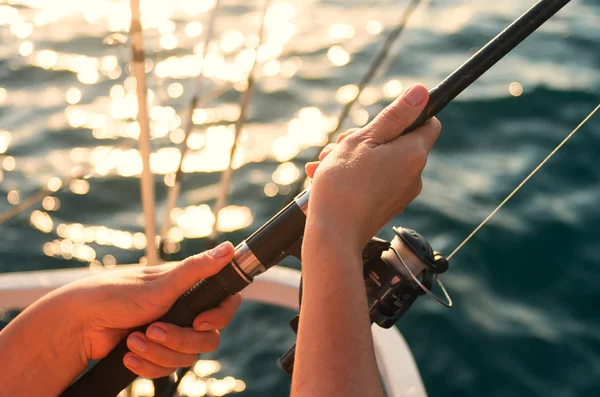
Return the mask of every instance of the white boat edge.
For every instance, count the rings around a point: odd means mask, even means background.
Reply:
[[[419,371],[411,351],[406,341],[397,328],[383,329],[373,324],[372,330],[374,345],[381,378],[388,397],[423,397],[427,396]],[[0,274],[0,309],[19,310],[26,307],[45,294],[66,284],[97,273],[127,268],[135,268],[141,265],[122,265],[117,267],[109,268],[104,267],[49,270]],[[298,293],[300,281],[300,271],[279,266],[275,266],[265,273],[257,277],[243,292],[244,299],[248,301],[254,301],[298,311]]]

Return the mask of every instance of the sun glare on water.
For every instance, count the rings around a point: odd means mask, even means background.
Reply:
[[[33,188],[17,186],[18,175],[25,175],[40,189],[40,206],[29,210],[28,224],[46,239],[40,251],[50,257],[87,263],[92,268],[118,265],[121,252],[141,252],[147,245],[141,214],[124,222],[106,216],[108,225],[92,222],[80,223],[65,211],[76,201],[104,196],[107,181],[122,181],[127,191],[112,192],[121,199],[136,202],[143,165],[138,146],[141,130],[138,118],[138,93],[133,71],[130,37],[131,14],[129,1],[100,0],[96,2],[16,0],[0,5],[0,27],[11,46],[9,69],[17,73],[33,70],[43,78],[43,94],[11,84],[0,88],[0,105],[9,109],[30,106],[46,114],[35,126],[54,141],[40,158],[22,155],[26,142],[13,129],[0,131],[0,181],[6,185],[5,196],[7,208],[19,208],[30,196]],[[216,1],[183,0],[174,2],[141,1],[141,19],[145,43],[148,114],[151,140],[150,168],[163,191],[177,185],[176,174],[216,174],[228,169],[235,138],[235,126],[240,116],[239,96],[247,89],[251,70],[258,104],[268,95],[285,95],[289,86],[312,76],[320,67],[333,72],[349,64],[358,46],[378,43],[386,21],[372,19],[332,20],[312,32],[303,28],[311,18],[303,4],[275,0],[266,11],[262,41],[258,35],[260,24],[260,4],[252,4],[246,15],[228,15],[232,23],[216,23],[212,43],[205,42],[210,16]],[[296,107],[290,106],[273,120],[265,120],[265,110],[252,104],[230,165],[235,170],[254,162],[275,161],[274,167],[263,177],[251,180],[267,198],[289,194],[295,183],[302,183],[302,167],[293,159],[309,147],[324,145],[337,122],[335,109],[324,110],[329,103],[346,104],[357,99],[358,85],[347,83],[328,91],[325,102],[312,105],[308,99]],[[204,192],[198,200],[182,201],[171,211],[165,246],[169,253],[177,253],[183,240],[210,236],[216,216],[209,203],[216,198],[218,186],[185,186],[189,189],[202,188]],[[403,85],[397,78],[374,84],[363,91],[347,122],[362,127],[369,119],[368,107],[401,93]],[[243,382],[211,378],[198,367],[185,395],[220,395],[244,389]],[[221,210],[216,228],[225,234],[254,225],[254,207],[232,203]],[[188,109],[194,95],[199,98],[194,109]],[[312,58],[299,55],[312,52],[320,54]],[[141,382],[140,391],[148,391],[147,383]]]

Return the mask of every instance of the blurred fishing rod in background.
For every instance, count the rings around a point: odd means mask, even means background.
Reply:
[[[378,73],[382,75],[390,64],[385,62],[389,57],[391,49],[401,36],[415,11],[423,0],[411,0],[401,17],[399,22],[391,31],[386,38],[379,50],[373,58],[367,70],[360,80],[357,85],[358,88],[354,96],[341,110],[337,118],[335,127],[327,133],[325,144],[316,150],[317,155],[313,158],[317,160],[320,152],[329,144],[333,142],[334,139],[342,129],[343,126],[356,102],[359,100],[361,95]],[[305,187],[308,178],[301,176],[298,181],[291,190],[291,197],[296,197]],[[300,174],[304,175],[303,167]]]
[[[185,157],[189,148],[187,141],[193,128],[193,115],[198,106],[200,99],[204,96],[205,77],[204,73],[206,61],[206,56],[214,39],[215,24],[220,8],[220,0],[216,0],[210,15],[207,29],[204,40],[204,48],[202,53],[200,70],[196,81],[196,85],[185,117],[184,128],[184,137],[178,148],[180,154],[180,158],[175,175],[173,185],[168,188],[167,199],[163,219],[162,228],[159,234],[159,243],[160,255],[163,260],[166,254],[165,249],[165,245],[167,241],[167,236],[172,224],[171,217],[172,210],[176,207],[178,198],[183,186],[183,181],[184,177],[183,166]]]
[[[231,178],[233,170],[233,163],[240,137],[249,109],[252,98],[255,80],[254,74],[258,61],[258,51],[264,40],[264,34],[267,12],[272,0],[266,0],[263,7],[258,33],[258,42],[253,52],[254,57],[247,77],[245,90],[241,93],[239,107],[239,115],[234,126],[234,134],[233,143],[231,147],[226,170],[221,174],[220,189],[213,211],[215,216],[211,233],[206,241],[205,248],[209,249],[215,246],[219,235],[218,226],[219,216],[226,203],[230,188]]]

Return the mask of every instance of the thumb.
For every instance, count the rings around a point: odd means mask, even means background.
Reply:
[[[415,85],[409,89],[400,97],[378,114],[374,120],[367,127],[369,134],[377,141],[385,143],[395,140],[399,134],[413,123],[421,113],[425,107],[429,99],[429,94],[426,88],[421,85]]]
[[[174,300],[184,293],[199,281],[209,277],[217,273],[233,259],[234,253],[234,246],[228,241],[220,244],[211,250],[187,258],[173,268],[165,279],[161,286],[165,294],[170,296]]]

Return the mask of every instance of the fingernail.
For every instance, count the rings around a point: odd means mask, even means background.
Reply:
[[[146,344],[144,340],[140,337],[136,335],[129,337],[129,345],[134,349],[140,351],[145,351],[146,349]]]
[[[412,86],[409,90],[405,92],[404,97],[405,102],[411,106],[415,107],[421,104],[425,100],[426,96],[425,92],[422,88],[417,86]]]
[[[133,368],[137,368],[138,367],[140,363],[139,359],[132,355],[128,355],[124,357],[124,361],[126,365]]]
[[[209,255],[214,258],[217,258],[225,256],[228,251],[228,245],[225,241],[214,248],[210,251],[209,250]]]
[[[199,331],[208,331],[213,329],[212,324],[208,322],[202,322],[195,328]]]
[[[166,332],[162,329],[158,327],[150,327],[147,332],[147,336],[154,341],[163,342],[166,340]]]

